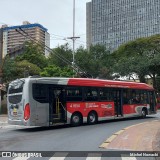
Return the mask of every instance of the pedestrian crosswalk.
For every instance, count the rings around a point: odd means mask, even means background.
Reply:
[[[68,153],[66,152],[60,153],[59,152],[55,153],[52,157],[40,157],[35,159],[46,160],[152,160],[152,158],[155,159],[152,157],[153,158],[149,157],[151,158],[147,157],[102,157],[102,154],[98,153],[87,153],[89,154],[85,157],[68,157]],[[35,158],[31,157],[14,157],[16,158],[12,158],[12,160],[32,160]],[[10,159],[11,158],[7,159],[10,160]]]
[[[4,158],[7,160],[35,160],[33,159],[40,160],[155,160],[155,157],[131,157],[133,156],[129,157],[130,156],[129,152],[117,151],[114,152],[110,151],[106,152],[96,151],[89,151],[91,152],[83,151],[54,151],[56,152],[49,151],[39,152],[41,151],[33,152],[18,152],[14,151],[16,152],[2,152],[0,155],[3,159]],[[156,157],[156,158],[160,158],[158,157]],[[119,154],[116,154],[117,153]],[[1,160],[1,158],[0,159]]]
[[[64,152],[60,153],[56,153],[52,156],[54,157],[49,158],[49,160],[65,160],[66,156],[67,158],[68,153]]]
[[[136,157],[122,157],[121,156],[122,160],[137,160]]]
[[[98,153],[89,153],[87,158],[85,159],[88,160],[101,160],[101,158],[102,154]]]

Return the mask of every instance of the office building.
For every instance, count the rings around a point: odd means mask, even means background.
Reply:
[[[23,25],[16,26],[12,26],[10,27],[6,25],[4,25],[1,27],[1,31],[3,31],[3,36],[2,45],[0,46],[2,51],[2,57],[3,57],[7,54],[8,54],[12,57],[14,57],[17,55],[21,54],[24,47],[24,45],[25,41],[29,41],[32,39],[34,42],[39,43],[43,46],[47,45],[46,46],[50,47],[50,36],[46,28],[45,28],[41,25],[37,23],[31,24],[27,21],[25,21],[24,20]],[[44,47],[44,53],[47,57],[49,53],[48,52]],[[24,31],[25,33],[22,32]]]
[[[91,0],[93,1],[87,3],[86,5],[87,11],[87,24],[86,22],[87,26],[86,25],[87,31],[87,44],[94,44],[92,45],[99,44],[103,44],[107,46],[112,51],[116,49],[122,44],[126,43],[126,42],[134,40],[141,37],[146,37],[160,33],[160,0]],[[88,23],[90,22],[91,24]]]

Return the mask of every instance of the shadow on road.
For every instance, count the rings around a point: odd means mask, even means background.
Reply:
[[[68,124],[66,124],[64,125],[51,126],[47,127],[31,127],[27,128],[15,129],[16,131],[23,132],[37,132],[42,131],[55,130],[69,128],[74,128],[72,127]],[[122,121],[128,121],[137,120],[142,120],[140,119],[144,120],[143,118],[137,117],[139,118],[135,117],[133,118],[127,118],[119,119],[107,120],[101,121],[96,124],[93,125],[98,125],[106,123],[106,124],[109,123],[114,123]],[[147,119],[148,120],[155,119],[155,117],[149,116],[151,117],[146,117],[145,120]],[[81,126],[77,126],[79,127],[90,126],[86,123],[82,124]],[[142,121],[138,121],[140,122]]]

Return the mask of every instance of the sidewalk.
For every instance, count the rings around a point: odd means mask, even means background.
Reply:
[[[131,126],[123,129],[114,134],[103,143],[100,147],[100,148],[118,150],[123,150],[142,151],[160,151],[160,120],[153,120],[155,121],[146,122]]]
[[[0,114],[0,123],[7,123],[8,119],[7,115],[8,116],[9,115],[4,114]]]
[[[0,129],[4,129],[9,128],[16,129],[27,128],[29,127],[17,125],[12,125],[8,124],[8,115],[6,114],[1,114],[0,117]]]

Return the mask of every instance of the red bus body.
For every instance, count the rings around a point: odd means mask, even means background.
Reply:
[[[122,104],[122,109],[123,113],[121,115],[117,114],[116,110],[115,109],[115,102],[113,101],[97,101],[89,102],[83,101],[85,102],[67,102],[67,110],[71,115],[75,113],[75,112],[79,112],[82,115],[84,123],[85,122],[87,122],[87,118],[90,112],[95,111],[93,112],[97,113],[98,118],[99,122],[100,120],[113,119],[125,117],[140,116],[141,116],[141,114],[142,110],[146,108],[146,114],[155,114],[156,112],[156,110],[155,103],[152,112],[150,109],[150,104],[146,103],[132,104]],[[100,88],[102,87],[116,89],[120,90],[129,89],[137,90],[150,91],[154,91],[154,89],[150,86],[144,83],[130,82],[122,81],[104,80],[96,79],[92,79],[74,78],[76,79],[70,78],[67,84],[67,86],[75,86],[92,87],[96,87]]]
[[[79,78],[48,78],[44,77],[42,78],[28,77],[30,78],[23,79],[23,85],[20,85],[21,89],[17,90],[17,83],[21,84],[22,80],[16,80],[16,84],[14,81],[10,84],[9,89],[8,100],[9,120],[10,124],[15,124],[41,126],[49,126],[60,123],[67,124],[71,124],[75,126],[79,125],[83,123],[93,124],[98,121],[112,119],[131,117],[137,116],[146,117],[146,115],[155,114],[157,113],[156,104],[156,97],[154,89],[150,86],[144,83],[130,82],[123,81],[103,80],[99,79]],[[15,96],[19,97],[19,102],[13,100],[14,95]],[[23,106],[23,101],[28,107]],[[17,115],[13,114],[14,111],[16,111]],[[17,95],[13,94],[15,91]]]

